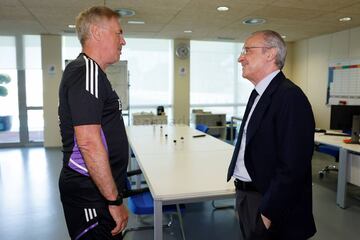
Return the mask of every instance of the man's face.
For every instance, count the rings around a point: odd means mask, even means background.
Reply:
[[[238,61],[242,66],[242,76],[255,84],[262,80],[266,75],[264,77],[264,69],[268,63],[266,53],[269,49],[266,48],[263,36],[259,34],[248,38],[245,43],[243,49],[245,49],[239,57]]]
[[[104,20],[101,27],[103,32],[102,43],[103,48],[102,48],[104,59],[107,64],[112,64],[118,61],[119,61],[122,49],[122,48],[126,43],[125,39],[124,38],[122,29],[118,19],[114,18],[109,19],[111,20]]]

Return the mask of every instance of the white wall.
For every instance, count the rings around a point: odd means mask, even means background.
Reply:
[[[293,68],[294,48],[294,44],[292,43],[286,43],[287,47],[287,54],[285,64],[283,69],[282,70],[287,78],[293,81]]]
[[[352,29],[300,41],[294,42],[293,67],[293,81],[301,87],[308,97],[312,105],[316,121],[316,126],[322,128],[329,128],[330,124],[330,107],[325,104],[326,100],[326,92],[328,77],[328,69],[329,61],[335,59],[360,58],[360,28],[354,28]]]
[[[330,107],[325,104],[326,100],[326,92],[328,77],[328,66],[330,60],[355,58],[360,59],[360,27],[351,29],[335,33],[312,38],[300,41],[294,43],[293,66],[293,79],[296,84],[300,86],[308,97],[312,105],[316,121],[316,126],[322,128],[329,129],[330,123]],[[360,186],[360,156],[356,155],[352,155],[350,161],[350,166],[347,171],[349,176],[348,181],[352,183]]]

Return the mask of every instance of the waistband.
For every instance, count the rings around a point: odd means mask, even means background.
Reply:
[[[238,179],[235,179],[234,183],[236,190],[247,191],[253,191],[258,192],[258,191],[255,186],[252,182],[245,182]]]

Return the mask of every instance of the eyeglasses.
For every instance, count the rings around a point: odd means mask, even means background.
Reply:
[[[263,48],[267,49],[274,48],[273,46],[268,47],[266,46],[255,46],[251,47],[243,47],[241,53],[242,56],[244,56],[248,54],[250,49],[256,48],[260,48],[265,49]]]

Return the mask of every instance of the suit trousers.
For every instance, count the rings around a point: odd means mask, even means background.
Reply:
[[[261,215],[259,211],[259,207],[262,197],[261,193],[254,191],[248,191],[236,190],[236,209],[238,213],[239,219],[240,227],[242,234],[243,240],[268,240],[272,239],[268,235],[268,231],[265,226],[262,220]]]

